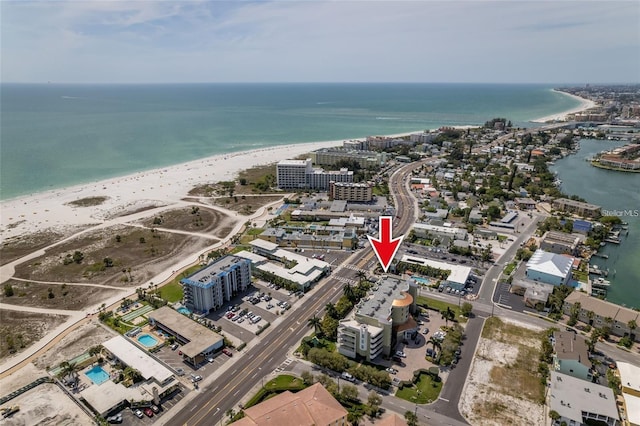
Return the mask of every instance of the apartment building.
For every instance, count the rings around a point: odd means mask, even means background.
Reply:
[[[359,302],[351,316],[341,321],[338,328],[338,351],[345,356],[352,358],[363,358],[370,361],[381,355],[389,356],[398,341],[409,337],[417,331],[418,325],[411,315],[416,309],[416,303],[418,292],[418,286],[415,281],[410,279],[405,281],[391,276],[384,276],[373,288],[368,296]]]
[[[184,291],[183,302],[186,307],[193,312],[204,313],[220,308],[234,296],[243,291],[251,284],[251,261],[232,255],[227,255],[213,262],[187,277],[180,280]]]
[[[311,158],[314,164],[317,165],[333,166],[337,164],[341,161],[352,161],[357,163],[362,169],[383,166],[388,159],[388,154],[384,152],[369,151],[363,150],[353,150],[330,148],[326,148],[317,150],[311,153]]]
[[[559,210],[565,212],[576,214],[583,217],[599,217],[601,213],[601,206],[569,199],[564,198],[560,198],[553,201],[552,205],[554,209]]]
[[[568,283],[572,275],[572,267],[574,258],[553,253],[538,249],[534,253],[526,265],[526,277],[531,280],[557,286]]]
[[[280,189],[315,189],[324,191],[328,190],[330,181],[339,182],[353,182],[353,172],[343,168],[338,171],[326,171],[320,168],[313,168],[311,158],[304,160],[283,160],[278,163],[276,167],[277,184]]]
[[[329,186],[329,200],[343,200],[353,202],[370,202],[373,198],[373,185],[370,183],[351,183],[330,181]]]

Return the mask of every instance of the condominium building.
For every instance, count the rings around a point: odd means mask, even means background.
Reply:
[[[320,168],[312,168],[312,159],[304,160],[284,160],[279,162],[276,168],[277,180],[277,184],[280,189],[309,189],[328,190],[330,181],[341,182],[353,182],[353,172],[343,168],[338,171],[326,171]]]
[[[369,151],[363,150],[356,150],[329,148],[325,148],[314,151],[310,154],[314,164],[319,165],[333,166],[337,164],[341,161],[349,161],[356,162],[362,168],[374,168],[382,165],[388,160],[388,154],[384,152]]]
[[[329,184],[329,200],[344,200],[354,202],[368,202],[372,200],[373,196],[373,185],[370,183],[353,183],[337,182],[331,181]]]
[[[567,256],[551,253],[538,249],[534,253],[526,265],[526,277],[534,281],[550,284],[557,286],[568,283],[572,275],[572,267],[574,258]]]
[[[564,212],[573,213],[579,215],[583,217],[599,217],[601,213],[601,206],[596,205],[592,204],[564,198],[560,198],[553,201],[553,208]]]
[[[312,161],[310,158],[305,160],[282,160],[277,165],[277,184],[280,189],[299,189],[308,187],[307,178],[308,174],[312,173]]]
[[[404,281],[396,277],[386,276],[377,282],[368,296],[359,302],[350,318],[340,321],[338,329],[338,351],[345,356],[352,358],[361,358],[370,361],[381,355],[389,356],[398,341],[408,338],[417,331],[417,324],[410,314],[415,312],[418,288],[417,284],[411,279]]]
[[[213,262],[187,277],[180,280],[184,294],[183,301],[186,307],[193,312],[204,313],[220,308],[233,297],[247,288],[251,283],[251,261],[232,255],[228,255]]]

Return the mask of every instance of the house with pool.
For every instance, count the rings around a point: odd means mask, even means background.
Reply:
[[[119,364],[123,367],[130,367],[138,371],[142,377],[142,381],[127,387],[122,382],[116,383],[111,375],[107,372],[108,366],[95,365],[84,372],[85,376],[90,379],[93,384],[80,392],[80,400],[97,415],[105,416],[128,405],[137,406],[148,406],[160,403],[162,397],[174,391],[179,385],[172,372],[135,345],[122,336],[117,336],[103,343],[104,348],[111,365]]]
[[[181,350],[183,358],[192,365],[197,365],[205,361],[212,354],[222,349],[224,345],[224,340],[222,336],[192,320],[180,313],[167,306],[164,306],[152,312],[148,315],[150,325],[170,335],[175,336],[176,340],[182,345]]]

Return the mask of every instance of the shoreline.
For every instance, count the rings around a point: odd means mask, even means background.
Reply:
[[[96,225],[123,213],[146,207],[179,203],[187,196],[189,191],[199,185],[235,179],[239,172],[256,166],[272,164],[285,159],[293,158],[317,149],[341,146],[344,140],[363,140],[363,138],[281,145],[225,154],[219,154],[166,167],[158,168],[117,177],[57,189],[53,189],[0,201],[2,212],[0,216],[0,241],[44,231],[87,225]],[[107,197],[104,202],[95,206],[78,207],[68,204],[74,201],[91,197]],[[383,136],[390,137],[407,136],[415,131]]]
[[[569,93],[555,89],[551,89],[552,92],[559,93],[563,95],[567,96],[579,101],[580,105],[565,111],[559,113],[553,114],[548,115],[543,117],[532,120],[529,122],[536,123],[545,123],[551,121],[566,121],[568,115],[577,113],[582,112],[597,106],[597,103],[589,99],[585,98]]]

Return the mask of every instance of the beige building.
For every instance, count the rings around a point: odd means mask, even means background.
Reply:
[[[340,404],[319,382],[309,387],[296,393],[286,391],[261,403],[244,410],[245,417],[232,424],[239,426],[348,426],[347,418],[348,412]]]
[[[573,255],[577,254],[577,249],[580,242],[580,236],[574,234],[570,234],[554,231],[549,231],[544,235],[540,245],[541,250],[558,254],[566,254]]]
[[[398,341],[410,336],[417,331],[418,325],[411,315],[416,309],[418,287],[414,280],[403,281],[395,277],[385,276],[378,282],[368,296],[357,305],[352,316],[340,322],[338,329],[338,351],[345,356],[352,358],[363,358],[370,361],[381,355],[389,356]]]
[[[373,191],[372,193],[373,185],[370,183],[355,183],[337,182],[331,181],[329,184],[329,200],[343,200],[353,202],[370,202],[373,197]]]
[[[601,213],[601,206],[596,205],[573,200],[564,198],[553,200],[553,208],[560,211],[576,214],[583,217],[599,217]]]
[[[640,326],[640,313],[631,309],[627,308],[590,296],[585,293],[574,291],[565,299],[563,308],[565,315],[570,315],[572,306],[577,303],[580,303],[580,308],[578,320],[597,328],[609,325],[612,334],[621,337],[627,335],[631,335],[636,342],[640,341],[639,337],[638,328],[632,329],[628,326],[631,321],[635,322],[636,326]],[[608,320],[606,319],[610,319],[610,325]]]

